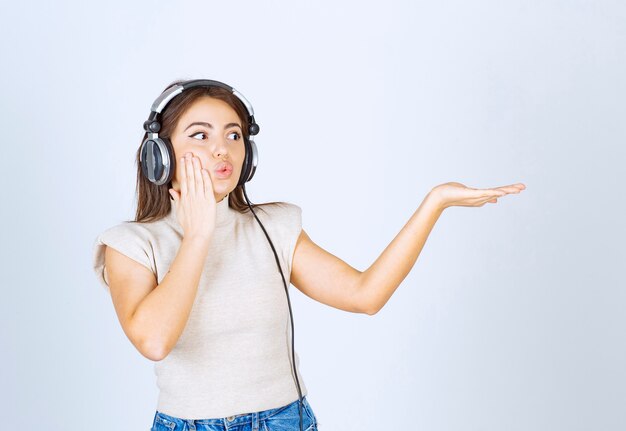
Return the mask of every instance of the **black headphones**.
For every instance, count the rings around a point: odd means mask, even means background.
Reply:
[[[260,127],[255,121],[253,108],[243,95],[227,84],[214,80],[196,79],[173,85],[164,91],[153,103],[149,117],[143,124],[143,128],[148,133],[141,145],[140,152],[140,161],[142,172],[147,179],[156,185],[168,184],[172,179],[176,169],[176,160],[171,142],[168,138],[161,138],[158,134],[161,128],[160,115],[170,101],[187,89],[198,87],[220,87],[226,89],[238,98],[243,104],[247,111],[249,124],[248,131],[250,136],[248,139],[244,134],[245,156],[240,177],[237,186],[241,186],[253,178],[258,162],[258,152],[253,136],[259,133]]]
[[[245,157],[239,181],[237,186],[242,186],[243,194],[252,213],[261,227],[273,251],[277,265],[281,275],[287,297],[290,315],[292,332],[292,367],[299,396],[300,431],[303,429],[302,413],[303,399],[295,366],[294,335],[293,318],[287,285],[276,251],[264,227],[256,215],[246,193],[245,183],[251,180],[254,175],[258,161],[258,154],[256,145],[252,136],[258,134],[260,129],[254,118],[253,108],[243,95],[225,83],[213,80],[198,79],[186,81],[172,86],[165,90],[153,103],[149,117],[144,123],[143,127],[148,134],[140,146],[140,162],[143,175],[156,185],[162,185],[170,182],[175,173],[176,163],[172,144],[168,138],[161,138],[157,135],[161,127],[159,115],[171,100],[185,90],[196,87],[221,87],[231,92],[241,101],[247,110],[249,123],[249,140],[244,137],[245,151]]]

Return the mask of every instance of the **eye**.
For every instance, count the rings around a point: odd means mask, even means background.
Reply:
[[[198,132],[196,133],[191,135],[188,137],[194,138],[198,135],[202,135],[206,136],[206,133],[204,132]],[[237,132],[232,132],[228,135],[236,135],[236,139],[234,140],[238,140],[241,139],[241,135]],[[202,137],[201,139],[203,139]]]
[[[201,135],[206,135],[205,132],[198,132],[189,136],[192,137],[192,138],[198,135],[203,134]]]

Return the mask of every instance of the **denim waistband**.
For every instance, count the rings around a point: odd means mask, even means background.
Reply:
[[[165,420],[166,423],[169,422],[173,425],[183,425],[185,422],[192,431],[196,425],[223,425],[228,428],[239,425],[252,424],[253,428],[257,428],[260,421],[273,416],[288,408],[295,406],[299,403],[299,398],[293,402],[284,406],[279,407],[258,412],[240,414],[221,418],[197,419],[185,419],[171,416],[157,410],[155,416]],[[305,415],[304,408],[310,408],[305,396],[302,398],[303,408],[302,414]]]

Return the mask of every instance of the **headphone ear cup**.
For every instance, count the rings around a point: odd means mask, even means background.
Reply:
[[[249,169],[250,159],[250,146],[248,138],[244,137],[244,152],[245,150],[244,161],[242,167],[241,173],[239,178],[237,186],[243,186],[247,181]]]
[[[242,171],[239,179],[238,186],[241,186],[252,179],[256,170],[258,155],[256,145],[253,139],[249,139],[244,136],[245,152],[245,156],[242,168]]]
[[[258,162],[258,152],[256,144],[253,139],[249,141],[250,149],[250,159],[249,168],[250,166],[249,176],[247,180],[248,181],[252,180],[254,176]]]
[[[174,177],[176,170],[176,157],[174,151],[173,146],[168,138],[162,138],[162,141],[165,147],[165,151],[166,151],[169,163],[165,167],[165,171],[163,180],[161,184],[168,184],[168,187],[172,187],[169,185]]]
[[[172,147],[168,138],[157,138],[147,139],[142,143],[140,151],[140,160],[142,173],[150,182],[156,185],[161,185],[170,182],[173,177],[175,170],[175,159]]]

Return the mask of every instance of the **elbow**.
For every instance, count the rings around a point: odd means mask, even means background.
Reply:
[[[165,347],[163,343],[157,342],[143,342],[138,348],[141,354],[148,359],[155,362],[163,360],[168,355],[170,350]]]
[[[370,316],[376,315],[379,310],[379,308],[375,307],[368,307],[370,308],[365,308],[365,309],[364,313]]]
[[[157,334],[155,330],[150,331],[139,325],[137,319],[132,319],[130,326],[127,333],[128,337],[134,346],[139,352],[143,356],[148,359],[155,362],[160,361],[166,357],[170,353],[171,348],[164,337]]]
[[[360,273],[358,287],[358,296],[360,299],[361,308],[360,306],[359,308],[363,314],[366,314],[371,316],[376,314],[380,309],[375,299],[369,294],[370,290],[365,283],[365,277],[363,272]]]
[[[137,337],[132,341],[138,351],[146,358],[152,361],[160,361],[168,355],[171,349],[167,347],[167,344],[161,338],[149,336]]]
[[[377,303],[373,300],[367,297],[362,301],[362,305],[361,309],[363,313],[371,316],[376,314],[380,309],[382,307],[379,307]]]

